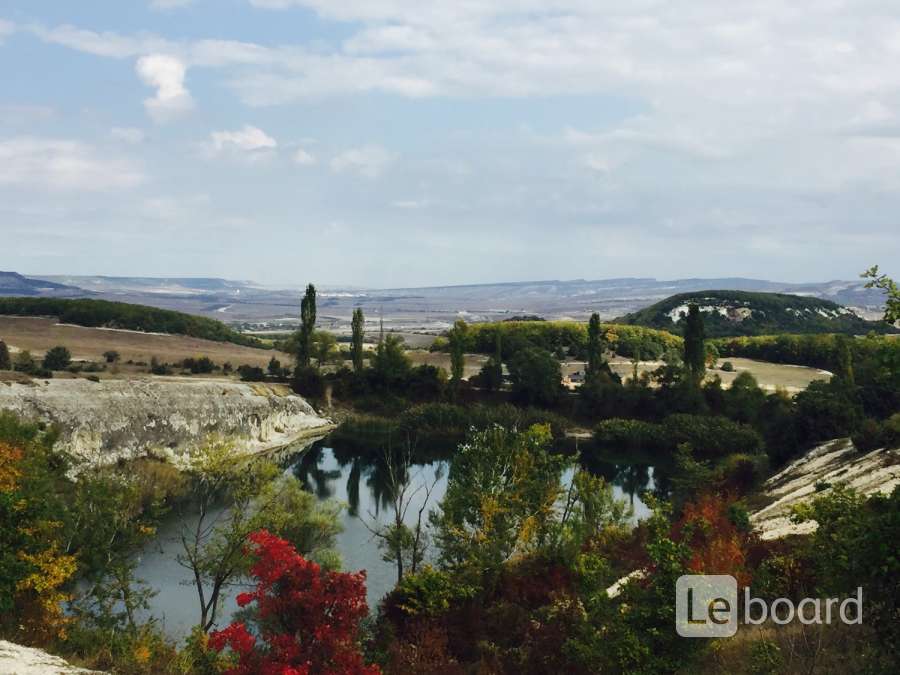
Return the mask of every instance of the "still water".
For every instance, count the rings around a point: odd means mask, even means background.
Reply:
[[[382,463],[365,459],[353,448],[344,448],[332,437],[308,446],[289,449],[281,454],[285,472],[293,474],[321,500],[335,499],[345,506],[341,515],[343,530],[336,538],[336,548],[341,553],[344,571],[366,570],[368,604],[373,609],[396,582],[396,569],[393,564],[384,562],[370,529],[392,521],[393,515],[388,488],[389,481]],[[160,528],[156,538],[142,553],[136,573],[157,594],[151,599],[148,615],[156,618],[169,636],[177,640],[185,637],[199,620],[199,602],[189,572],[176,561],[182,549],[180,537],[184,526],[192,521],[173,514]],[[654,488],[654,467],[648,464],[628,463],[601,459],[592,461],[588,468],[612,484],[615,495],[633,505],[635,521],[645,516],[650,512],[638,495],[645,490]],[[426,458],[414,455],[409,469],[411,505],[407,512],[407,522],[412,525],[425,498],[425,490],[416,488],[435,485],[425,511],[429,511],[441,501],[445,492],[450,468],[450,452],[434,451]],[[227,625],[237,608],[234,598],[240,589],[232,588],[220,604],[218,627]],[[566,483],[571,479],[572,470],[563,475]]]

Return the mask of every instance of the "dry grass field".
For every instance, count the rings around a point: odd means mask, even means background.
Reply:
[[[0,338],[10,346],[12,351],[29,350],[36,356],[42,356],[45,351],[60,344],[70,350],[74,360],[103,361],[103,353],[112,350],[120,354],[123,369],[126,360],[148,362],[154,356],[162,362],[174,363],[189,357],[207,356],[219,365],[229,362],[236,367],[242,364],[265,367],[273,355],[284,363],[289,363],[291,357],[284,353],[183,336],[155,334],[132,331],[82,327],[57,323],[55,319],[43,318],[0,316]]]
[[[737,375],[745,371],[750,372],[757,380],[760,386],[769,391],[775,391],[778,387],[794,394],[804,389],[814,380],[828,380],[832,374],[811,367],[772,363],[743,358],[730,358],[720,360],[717,369],[707,371],[709,378],[716,374],[721,378],[724,387],[728,387]],[[622,358],[615,358],[609,362],[614,372],[624,379],[632,377],[632,362]],[[562,369],[564,376],[579,371],[584,372],[584,362],[569,362],[564,364]],[[639,373],[651,372],[660,366],[662,362],[641,362],[638,367]],[[735,369],[734,372],[724,372],[719,368],[726,360],[731,362]]]

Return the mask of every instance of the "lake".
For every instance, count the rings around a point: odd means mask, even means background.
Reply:
[[[343,530],[336,538],[336,548],[341,553],[344,571],[366,570],[368,603],[373,612],[382,598],[396,583],[396,566],[383,560],[370,528],[393,521],[393,514],[387,487],[389,483],[383,464],[360,455],[358,443],[344,444],[338,436],[330,436],[311,445],[299,445],[280,452],[279,457],[286,473],[292,473],[321,500],[336,499],[345,506],[341,515]],[[157,536],[142,552],[135,576],[158,593],[150,600],[149,614],[159,620],[166,634],[175,639],[183,639],[199,619],[199,605],[191,574],[177,562],[177,555],[182,551],[180,537],[183,526],[191,521],[173,513],[160,527]],[[638,496],[642,491],[655,488],[654,466],[649,463],[626,462],[619,458],[593,458],[587,468],[612,484],[615,495],[632,503],[635,520],[645,517],[650,511]],[[426,491],[418,487],[435,484],[427,510],[438,505],[446,489],[453,444],[437,444],[426,453],[415,453],[409,472],[413,503],[407,512],[407,522],[413,525]],[[220,606],[218,627],[226,626],[237,607],[234,599],[239,589],[231,589]],[[568,470],[562,479],[570,482],[573,470]]]

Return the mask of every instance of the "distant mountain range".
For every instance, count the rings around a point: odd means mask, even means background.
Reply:
[[[320,287],[318,316],[325,324],[342,325],[348,321],[353,308],[360,305],[370,319],[384,316],[387,327],[412,329],[444,327],[460,315],[470,321],[503,319],[518,314],[535,314],[550,318],[583,319],[596,310],[606,319],[639,310],[674,294],[716,290],[782,293],[828,300],[853,308],[856,312],[873,319],[884,302],[880,290],[865,289],[863,281],[837,281],[797,284],[737,278],[658,280],[651,278],[620,278],[600,280],[539,281],[389,289],[364,289],[349,287]],[[26,277],[13,272],[0,272],[0,295],[26,295],[44,297],[89,297],[136,303],[213,317],[231,323],[279,324],[297,320],[302,287],[281,289],[266,287],[253,282],[215,278],[166,278],[48,275]]]
[[[696,304],[703,316],[707,336],[712,337],[790,333],[833,333],[856,334],[899,332],[882,321],[868,321],[861,318],[851,310],[832,301],[819,298],[776,293],[713,290],[678,294],[633,313],[620,317],[616,322],[678,332],[691,304]]]

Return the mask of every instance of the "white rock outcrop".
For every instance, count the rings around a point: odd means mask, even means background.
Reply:
[[[795,524],[790,521],[791,507],[826,492],[835,484],[843,483],[866,495],[878,492],[889,494],[900,482],[900,450],[880,449],[865,453],[859,453],[849,439],[839,439],[816,447],[792,462],[781,471],[768,479],[762,489],[774,501],[751,515],[751,521],[762,539],[774,539],[793,534],[807,534],[816,530],[817,524],[813,521]]]
[[[62,433],[57,446],[92,463],[103,464],[152,454],[176,461],[207,433],[219,434],[234,438],[243,451],[251,453],[277,449],[302,438],[325,433],[334,426],[329,420],[322,417],[303,399],[281,385],[236,382],[229,379],[172,378],[109,379],[96,382],[85,379],[36,380],[32,383],[0,383],[0,410],[8,409],[27,419],[38,419],[58,425]]]
[[[72,666],[62,659],[40,650],[31,648],[0,640],[0,675],[87,675],[96,674],[103,675],[98,671],[88,670]]]

